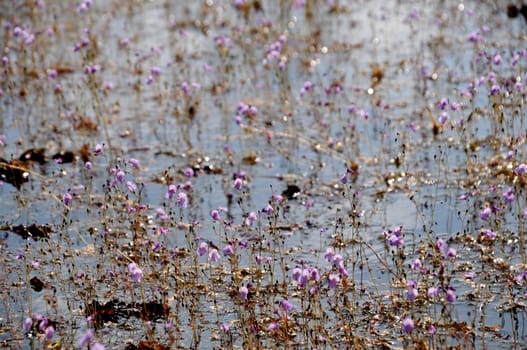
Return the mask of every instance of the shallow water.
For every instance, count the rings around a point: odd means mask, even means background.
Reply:
[[[524,94],[513,89],[507,94],[506,80],[525,80],[525,20],[507,18],[506,2],[401,1],[340,1],[336,11],[325,1],[308,1],[311,11],[290,1],[265,1],[246,16],[229,1],[203,1],[95,2],[81,14],[76,2],[48,2],[44,8],[16,0],[0,4],[4,52],[10,63],[3,65],[0,134],[4,134],[0,156],[8,160],[31,148],[44,147],[48,156],[71,149],[78,157],[82,144],[89,144],[91,171],[79,157],[74,164],[31,164],[29,181],[18,190],[7,182],[1,188],[4,235],[3,244],[2,340],[7,347],[34,348],[60,341],[68,349],[91,326],[84,311],[86,301],[118,299],[127,302],[155,298],[172,307],[176,342],[160,320],[151,323],[135,318],[106,323],[96,335],[109,349],[147,338],[176,347],[247,347],[243,324],[252,312],[239,313],[240,303],[231,295],[234,284],[228,257],[209,265],[205,256],[194,259],[195,252],[176,259],[177,249],[196,249],[200,241],[223,247],[227,242],[251,242],[239,252],[239,264],[250,272],[241,283],[264,284],[260,309],[256,332],[264,347],[332,348],[346,345],[347,332],[338,326],[347,313],[356,313],[357,336],[386,342],[395,347],[416,345],[422,337],[432,349],[458,345],[462,348],[523,347],[527,336],[524,325],[525,281],[514,279],[525,270],[525,252],[521,250],[525,196],[521,178],[512,171],[526,160]],[[302,264],[318,266],[325,278],[336,269],[323,259],[327,248],[333,246],[343,255],[356,291],[339,294],[324,282],[319,284],[326,294],[320,298],[335,337],[327,343],[291,336],[287,345],[265,327],[279,313],[263,301],[289,298],[295,307],[294,321],[300,323],[306,295],[292,280],[291,269]],[[458,250],[456,259],[442,259],[458,299],[451,303],[426,300],[426,288],[435,284],[440,273],[436,260],[429,262],[434,273],[423,276],[408,267],[415,257],[431,258],[437,238]],[[22,320],[38,313],[58,321],[57,334],[47,344],[39,331],[22,332]],[[54,228],[50,241],[25,240],[9,231],[8,225],[52,224]],[[164,197],[169,184],[180,184],[191,180],[190,207],[183,209]],[[406,288],[396,277],[419,280],[422,304],[405,303]],[[382,231],[403,226],[405,245],[403,253],[388,245]],[[278,56],[287,64],[282,71],[275,60],[264,66],[267,50],[282,34],[287,37]],[[130,282],[125,268],[135,258],[146,276],[140,287]],[[461,104],[460,110],[445,109],[451,117],[441,126],[438,104],[443,97]],[[476,240],[485,227],[499,233],[489,252]],[[271,194],[280,194],[295,184],[301,193],[281,204],[272,203]],[[419,325],[411,337],[401,331],[401,320],[411,313]],[[235,119],[239,102],[258,107],[256,115]],[[487,202],[500,207],[488,222],[477,216]],[[47,284],[44,292],[32,291],[27,281],[35,274]],[[36,36],[30,45],[13,33],[16,26]],[[515,202],[505,203],[501,193],[508,187],[515,188]],[[221,222],[212,222],[209,211],[226,206]],[[250,211],[258,212],[259,220],[252,226],[242,224]],[[385,303],[391,307],[382,321],[382,311],[364,306]],[[109,168],[124,170],[125,181],[117,183]],[[431,319],[437,321],[438,334],[431,337],[426,328]],[[233,189],[233,180],[245,172],[243,190]],[[287,287],[276,293],[263,291],[282,280]],[[163,223],[156,215],[156,208],[164,208],[171,218]],[[268,217],[262,210],[270,201],[279,214]],[[338,181],[354,163],[357,167],[346,183]],[[232,331],[222,334],[218,328],[221,322],[231,322]],[[484,41],[473,43],[468,37],[478,30]],[[72,47],[86,37],[89,43],[75,53]],[[503,92],[489,96],[491,85],[499,83]],[[272,263],[257,265],[256,256],[271,257]],[[62,195],[73,193],[73,204],[64,206]],[[343,311],[341,304],[349,298],[358,303]],[[97,73],[84,74],[85,66],[99,65]],[[94,156],[95,144],[104,144],[104,154]],[[139,170],[126,163],[133,157],[141,161]],[[314,86],[301,96],[300,91],[307,80]],[[196,176],[185,177],[184,168],[193,167]],[[49,69],[64,70],[55,78],[49,77]],[[127,179],[139,187],[133,192],[126,188]],[[497,53],[503,56],[503,64],[491,63]],[[60,95],[53,91],[57,82],[63,86]],[[157,241],[167,248],[152,252]],[[168,235],[157,234],[162,226],[168,227]],[[475,278],[465,278],[464,272],[475,272]],[[476,84],[469,96],[466,86]],[[225,47],[217,42],[229,37]],[[198,342],[193,327],[202,334]],[[516,53],[519,63],[510,63]]]

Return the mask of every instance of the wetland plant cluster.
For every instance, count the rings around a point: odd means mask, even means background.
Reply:
[[[0,3],[1,38],[0,87],[0,167],[2,206],[0,341],[4,347],[27,349],[177,349],[181,348],[258,349],[522,348],[526,343],[527,262],[525,244],[527,164],[525,116],[526,69],[524,8],[502,2],[290,0],[122,1],[77,1],[7,0]]]

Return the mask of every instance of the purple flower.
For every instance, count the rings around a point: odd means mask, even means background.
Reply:
[[[505,190],[502,194],[504,201],[508,204],[512,203],[514,201],[515,197],[514,191],[510,186],[509,188]]]
[[[128,265],[128,272],[130,273],[132,280],[136,283],[142,282],[141,281],[143,273],[142,271],[135,262],[133,262]]]
[[[502,57],[500,54],[496,54],[492,59],[493,64],[498,65],[499,65],[503,62]]]
[[[446,253],[447,257],[451,258],[455,258],[457,254],[456,249],[451,247],[449,248],[448,249]]]
[[[484,232],[485,237],[491,240],[494,240],[496,237],[496,232],[493,231],[489,229],[485,229]]]
[[[135,159],[136,158],[132,158],[128,160],[128,163],[134,168],[138,168],[140,167],[140,163],[139,160]]]
[[[131,181],[127,181],[126,184],[127,189],[131,192],[135,192],[137,189],[136,185],[132,182]]]
[[[246,286],[242,286],[239,288],[238,295],[241,300],[246,300],[248,296],[248,288]]]
[[[261,210],[264,212],[269,216],[271,216],[272,215],[274,211],[273,207],[269,204],[267,204],[267,206]]]
[[[125,173],[123,171],[119,170],[116,175],[116,179],[118,182],[122,182],[123,181],[125,177]]]
[[[258,218],[256,213],[254,212],[250,212],[245,221],[245,223],[247,226],[251,226],[256,222]]]
[[[417,270],[421,268],[422,267],[422,263],[419,258],[416,258],[411,264],[411,269],[413,270]]]
[[[217,250],[218,249],[212,249],[209,251],[208,258],[210,262],[218,262],[220,260],[220,256]]]
[[[228,332],[230,329],[230,327],[228,323],[224,322],[222,322],[220,326],[220,329],[224,332]]]
[[[170,184],[166,193],[165,198],[170,199],[174,198],[173,197],[177,192],[177,186],[173,184]]]
[[[331,262],[333,261],[335,254],[334,248],[333,247],[329,247],[326,249],[326,253],[324,257],[326,261]]]
[[[90,350],[105,350],[105,349],[104,345],[99,342],[95,342],[92,346],[91,344]]]
[[[494,84],[493,84],[490,89],[489,94],[489,96],[492,96],[499,93],[500,91],[501,93],[501,89],[500,85]]]
[[[448,104],[448,99],[444,98],[442,98],[438,104],[438,108],[441,110],[444,110]]]
[[[71,203],[72,199],[72,195],[68,192],[64,193],[63,197],[63,201],[64,205],[69,206]]]
[[[23,326],[23,330],[27,332],[28,331],[30,330],[33,324],[33,319],[31,317],[27,317],[24,321]]]
[[[300,277],[302,273],[302,269],[298,267],[294,267],[296,268],[293,268],[293,272],[292,276],[295,281],[299,281]]]
[[[268,330],[270,331],[274,331],[278,328],[278,324],[275,322],[273,322],[268,325]]]
[[[50,340],[51,339],[53,338],[55,331],[54,327],[52,326],[48,326],[47,328],[46,326],[45,332],[46,338]]]
[[[414,327],[414,322],[411,318],[407,317],[405,317],[405,319],[403,321],[403,329],[405,333],[410,333],[413,331]]]
[[[181,208],[187,208],[188,206],[188,198],[187,194],[183,192],[179,192],[177,195],[177,199],[178,207]]]
[[[515,172],[517,175],[521,175],[527,172],[527,165],[523,163],[519,165],[518,166],[515,170]]]
[[[234,252],[234,248],[232,244],[230,244],[226,245],[223,249],[223,253],[225,256],[229,256],[233,254]]]
[[[449,302],[454,302],[456,299],[455,291],[452,288],[448,288],[446,292],[446,300]]]
[[[220,214],[218,210],[211,210],[210,214],[213,220],[215,221],[219,221],[221,219]]]
[[[281,203],[283,200],[283,196],[278,194],[273,194],[272,197],[272,201],[279,203]]]
[[[435,247],[441,252],[444,250],[445,246],[445,245],[444,241],[440,238],[436,241]]]
[[[161,73],[161,68],[156,66],[152,67],[150,72],[151,74],[151,75],[155,76],[159,76]]]
[[[418,290],[415,288],[409,288],[407,292],[407,299],[410,301],[415,301],[418,295]]]
[[[233,186],[236,190],[240,190],[242,187],[243,183],[242,179],[238,178],[237,177],[234,181],[234,185]]]
[[[490,207],[487,207],[480,211],[479,215],[481,219],[485,220],[489,219],[492,213],[492,211]]]
[[[437,332],[437,330],[435,326],[434,325],[430,325],[429,330],[429,334],[431,335],[435,335]]]
[[[189,167],[184,170],[184,175],[188,178],[190,178],[194,176],[194,170],[191,168]]]
[[[93,151],[94,155],[97,156],[102,154],[104,150],[104,146],[100,144],[96,144],[96,145]]]
[[[448,120],[449,118],[449,116],[447,112],[442,112],[439,117],[439,120],[440,124],[444,125]]]
[[[427,292],[428,297],[432,298],[438,295],[439,291],[439,288],[437,287],[430,287]]]
[[[347,173],[346,173],[340,177],[339,181],[343,184],[347,184],[348,182]]]
[[[207,253],[208,249],[208,243],[206,242],[201,242],[198,247],[197,252],[199,256],[202,256]]]
[[[88,329],[84,336],[81,337],[78,342],[78,346],[81,347],[87,346],[91,341],[93,337],[93,331],[90,329]]]
[[[337,285],[340,280],[340,278],[338,274],[330,274],[328,278],[328,283],[329,287],[333,289],[337,287]]]
[[[91,170],[93,166],[91,162],[89,161],[88,160],[85,164],[85,168],[88,170]]]
[[[293,306],[287,299],[283,299],[280,305],[283,310],[287,312],[291,311],[293,310]]]

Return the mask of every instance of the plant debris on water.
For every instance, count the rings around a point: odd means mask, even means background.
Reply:
[[[525,42],[527,7],[519,2],[485,1],[208,0],[182,1],[11,0],[0,2],[1,37],[0,70],[0,180],[1,208],[0,345],[12,349],[464,349],[525,348],[527,341],[527,262],[526,245],[527,195],[526,102],[527,56]]]

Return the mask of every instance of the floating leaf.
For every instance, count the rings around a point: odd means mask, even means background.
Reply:
[[[11,231],[19,235],[23,238],[26,239],[30,237],[35,240],[43,238],[43,239],[47,239],[51,237],[52,229],[52,225],[39,225],[33,224],[29,226],[25,225],[11,226],[0,228],[2,229]]]
[[[250,153],[242,158],[242,163],[246,165],[256,165],[259,161],[260,160],[256,153],[257,152],[251,151]]]
[[[25,151],[19,158],[20,161],[24,162],[29,161],[33,161],[37,162],[42,165],[46,163],[45,154],[45,149],[43,148],[33,148],[35,149],[30,149]]]
[[[286,189],[282,192],[282,196],[283,196],[290,200],[293,199],[294,199],[300,195],[301,191],[301,189],[297,186],[293,184],[292,185],[288,185]]]
[[[75,156],[73,152],[69,151],[61,151],[52,156],[53,159],[58,163],[63,164],[67,163],[71,163],[75,161]]]
[[[80,157],[84,163],[88,162],[90,157],[90,152],[91,154],[90,148],[88,144],[83,144],[83,145],[80,150]]]
[[[43,290],[44,283],[37,277],[36,276],[30,279],[30,284],[33,290],[37,292],[39,292]]]
[[[18,160],[7,161],[0,157],[0,180],[11,184],[18,189],[20,189],[23,183],[28,182],[29,174],[26,167],[23,163]]]
[[[136,345],[132,344],[128,344],[125,348],[125,350],[169,350],[170,348],[169,346],[157,343],[158,342],[142,340]]]

